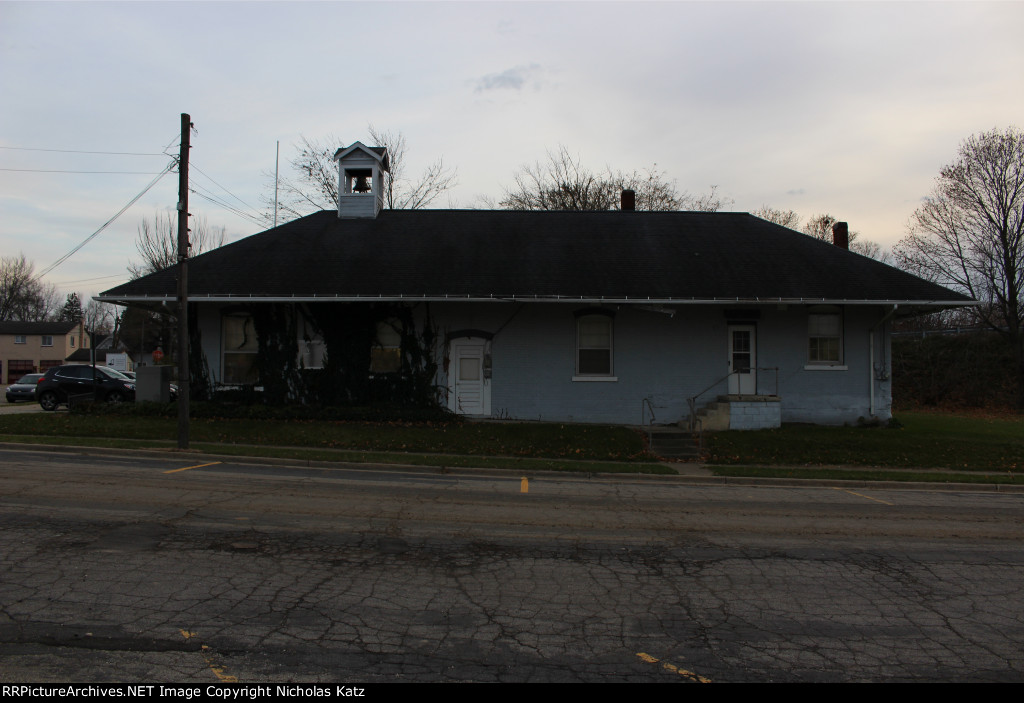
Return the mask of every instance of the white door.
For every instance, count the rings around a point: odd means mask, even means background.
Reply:
[[[729,345],[729,374],[728,393],[734,395],[756,395],[756,328],[752,325],[730,325],[728,329]]]
[[[486,344],[484,340],[474,339],[454,341],[451,345],[449,388],[449,408],[458,414],[483,416],[490,414],[490,380],[485,368]]]

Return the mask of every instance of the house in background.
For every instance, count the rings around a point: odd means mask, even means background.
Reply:
[[[356,390],[376,387],[419,370],[452,411],[475,417],[637,424],[642,421],[673,423],[724,398],[729,428],[762,427],[792,421],[832,424],[891,416],[890,335],[894,319],[974,303],[969,298],[847,250],[844,223],[840,223],[835,246],[743,213],[633,212],[627,191],[621,211],[583,212],[452,210],[382,210],[382,173],[388,168],[386,152],[357,143],[339,151],[339,208],[299,219],[193,258],[189,267],[190,300],[195,306],[195,329],[214,384],[272,383],[320,368],[326,373],[313,383],[345,383]],[[175,304],[175,270],[168,269],[106,291],[97,300],[153,308]]]
[[[134,371],[134,362],[132,355],[128,353],[126,345],[121,341],[114,345],[114,334],[97,334],[92,341],[92,348],[80,348],[66,358],[66,363],[87,364],[92,364],[94,360],[93,355],[95,353],[95,364],[104,365],[119,371]]]
[[[0,322],[0,378],[6,379],[6,383],[13,383],[26,373],[43,372],[49,368],[64,364],[77,350],[89,348],[89,335],[85,332],[83,322]]]

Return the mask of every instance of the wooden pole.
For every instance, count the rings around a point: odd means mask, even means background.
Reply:
[[[178,341],[177,360],[179,392],[178,405],[178,449],[189,449],[189,415],[190,395],[188,301],[188,280],[187,263],[189,254],[188,199],[188,172],[191,124],[189,114],[181,113],[181,139],[179,165],[178,235],[177,242],[178,276],[177,302],[178,306]]]

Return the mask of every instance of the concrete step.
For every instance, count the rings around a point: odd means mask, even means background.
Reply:
[[[700,456],[696,438],[693,433],[675,430],[668,431],[652,431],[650,451],[657,456],[674,459],[696,459]]]

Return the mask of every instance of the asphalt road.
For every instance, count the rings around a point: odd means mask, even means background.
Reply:
[[[705,681],[1024,681],[1024,495],[979,492],[693,485],[668,478],[519,476],[503,473],[304,468],[132,457],[100,457],[0,450],[0,681],[45,681],[309,682],[474,681],[696,682]]]

